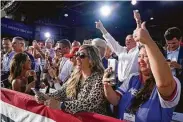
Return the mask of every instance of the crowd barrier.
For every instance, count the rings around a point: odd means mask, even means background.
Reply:
[[[1,112],[0,110],[1,116],[1,121],[16,122],[121,122],[123,121],[114,118],[102,115],[96,113],[82,112],[72,115],[73,114],[66,113],[60,110],[52,109],[44,105],[40,104],[37,103],[34,99],[34,97],[29,95],[18,92],[12,90],[1,88],[1,98],[0,102],[1,106]]]

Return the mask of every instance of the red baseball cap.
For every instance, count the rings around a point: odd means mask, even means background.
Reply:
[[[73,47],[70,52],[69,54],[65,54],[64,57],[69,58],[73,57],[74,55],[75,57],[75,53],[79,50],[79,47]]]

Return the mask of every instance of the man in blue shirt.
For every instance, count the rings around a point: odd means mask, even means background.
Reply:
[[[9,88],[11,85],[8,80],[9,73],[10,67],[10,62],[14,54],[14,52],[12,50],[12,46],[11,39],[9,38],[3,38],[2,41],[2,46],[4,54],[2,60],[3,58],[2,63],[1,78],[1,87]]]
[[[2,64],[2,71],[8,72],[9,70],[9,65],[10,59],[11,59],[13,55],[12,54],[12,46],[11,39],[9,38],[3,38],[2,41],[3,50],[4,52]]]

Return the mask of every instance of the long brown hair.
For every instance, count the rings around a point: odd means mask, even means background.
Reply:
[[[150,97],[155,85],[155,80],[153,75],[152,72],[149,76],[149,77],[145,82],[144,87],[139,90],[135,96],[132,101],[132,103],[128,110],[127,111],[134,114],[135,113],[136,113],[140,106],[147,101]],[[157,42],[155,42],[157,45],[161,53],[165,56],[165,53],[163,47]],[[141,48],[145,48],[144,44],[143,46],[142,44],[139,48],[139,51]]]
[[[11,62],[10,67],[10,74],[9,79],[8,77],[10,84],[12,81],[12,80],[21,75],[23,65],[24,65],[28,57],[27,54],[23,53],[19,53],[15,54]]]

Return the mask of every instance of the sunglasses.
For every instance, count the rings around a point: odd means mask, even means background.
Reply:
[[[58,48],[54,50],[57,51],[60,50],[58,51],[62,50],[62,48]]]
[[[87,57],[88,57],[85,53],[81,52],[76,52],[76,57],[80,57],[82,59],[86,58]]]
[[[25,43],[17,42],[12,42],[12,45],[17,44],[23,44]]]

